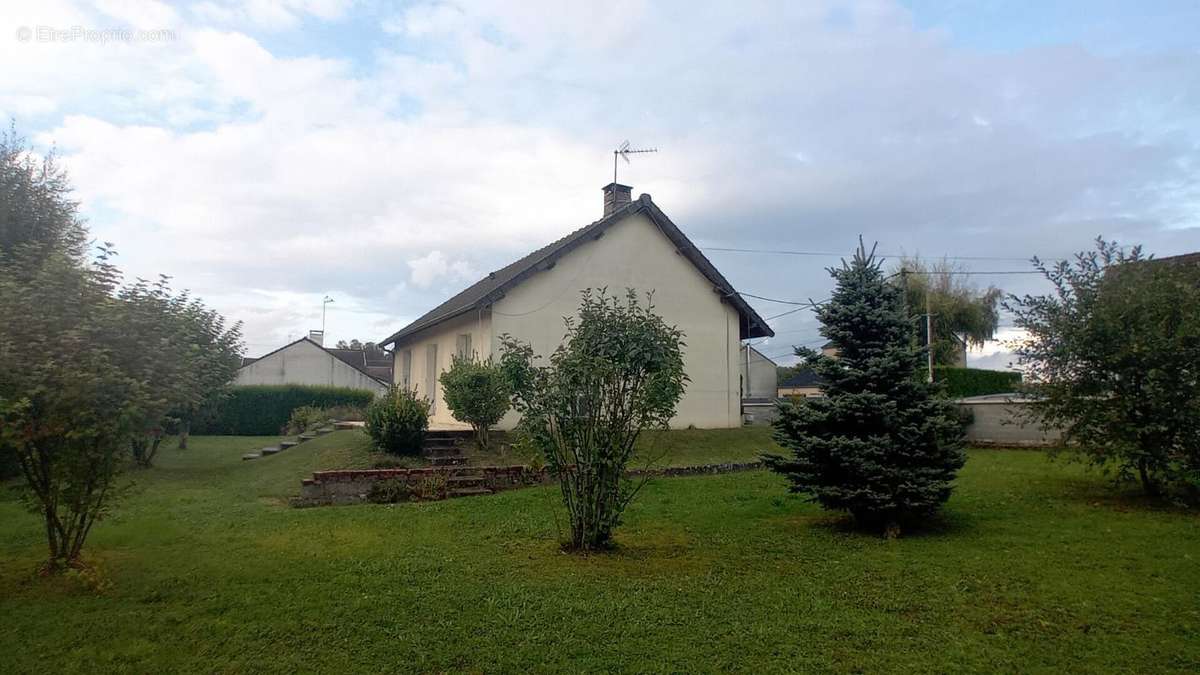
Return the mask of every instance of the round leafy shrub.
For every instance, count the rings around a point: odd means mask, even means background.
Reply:
[[[394,386],[385,395],[378,397],[368,406],[365,417],[365,428],[377,450],[391,454],[416,456],[420,454],[428,424],[429,402],[422,398],[418,398],[414,390]]]
[[[490,428],[498,423],[511,407],[510,397],[511,393],[504,371],[492,359],[478,360],[472,357],[454,356],[450,369],[440,375],[440,380],[447,406],[456,420],[470,424],[475,434],[477,445],[482,452],[488,451],[490,446]]]

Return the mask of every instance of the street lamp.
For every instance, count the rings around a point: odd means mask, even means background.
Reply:
[[[333,303],[335,301],[327,295],[323,298],[322,311],[322,337],[325,331],[326,317],[326,308],[329,303]]]

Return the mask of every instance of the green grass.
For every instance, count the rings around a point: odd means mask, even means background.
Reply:
[[[195,438],[189,451],[163,450],[157,469],[133,473],[138,484],[114,517],[97,526],[88,548],[111,587],[99,595],[68,579],[39,579],[32,574],[43,554],[38,522],[6,494],[0,500],[0,646],[5,672],[336,672],[523,671],[1195,672],[1200,663],[1200,522],[1194,514],[1159,508],[1110,490],[1101,478],[1030,451],[974,451],[941,520],[894,543],[855,533],[839,518],[786,493],[783,480],[765,471],[653,481],[630,509],[615,553],[585,557],[560,553],[554,518],[554,487],[434,503],[293,509],[283,504],[307,472],[350,462],[357,432],[339,432],[258,462],[240,462],[241,453],[265,444],[263,439]],[[721,444],[692,431],[688,446],[717,458]]]
[[[630,468],[698,466],[697,465],[756,461],[763,452],[782,452],[771,438],[771,427],[758,426],[739,429],[717,429],[713,430],[683,429],[666,431],[654,430],[643,432],[636,443],[634,455],[630,464]],[[528,463],[532,458],[515,447],[503,453],[477,454],[472,455],[472,464]]]

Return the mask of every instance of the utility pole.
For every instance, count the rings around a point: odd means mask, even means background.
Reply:
[[[326,323],[326,310],[327,304],[334,302],[332,298],[327,295],[323,298],[322,309],[322,337],[324,336]]]
[[[927,347],[928,382],[932,383],[934,380],[933,361],[932,342],[932,317],[930,305],[930,289],[927,285],[925,289],[925,307]]]

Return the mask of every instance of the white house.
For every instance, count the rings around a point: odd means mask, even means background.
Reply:
[[[244,358],[234,381],[234,385],[276,385],[289,384],[334,386],[368,390],[378,393],[386,392],[391,370],[369,361],[366,353],[360,350],[325,349],[318,341],[320,331],[314,331],[313,336],[302,338],[258,358]]]
[[[741,341],[774,335],[769,327],[697,248],[646,194],[632,201],[630,187],[614,183],[604,187],[604,217],[480,280],[379,343],[393,346],[395,383],[413,387],[432,400],[431,427],[450,428],[457,426],[445,406],[437,376],[449,367],[453,353],[498,356],[500,335],[508,334],[530,343],[538,355],[547,356],[560,344],[564,334],[563,317],[576,314],[582,289],[607,287],[612,293],[632,288],[642,292],[653,291],[656,311],[686,334],[684,360],[690,382],[671,425],[678,427],[724,428],[741,426]],[[499,426],[510,430],[519,419],[512,413]]]

